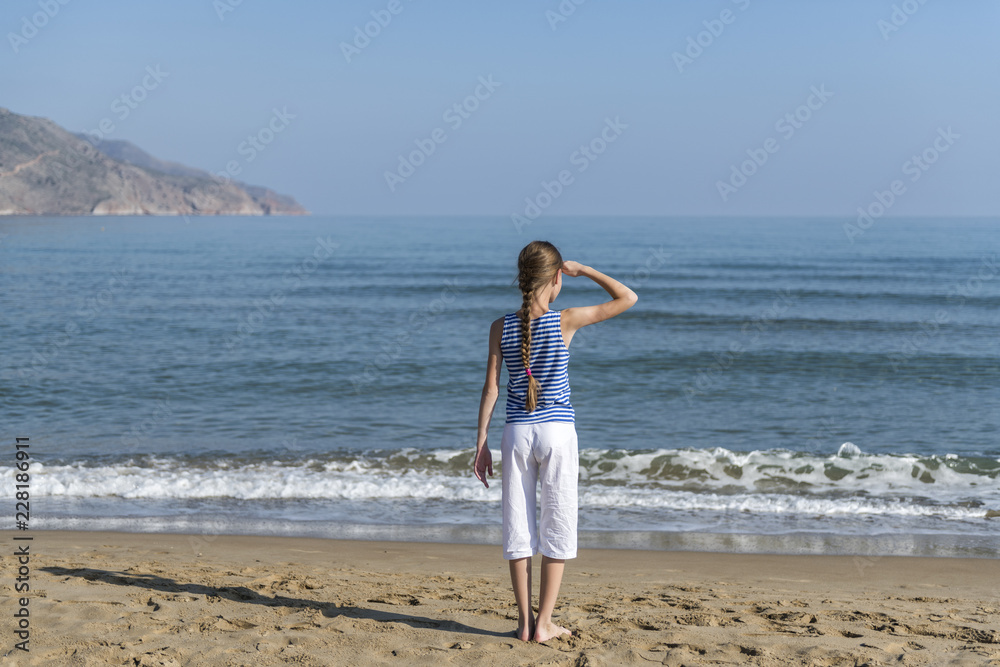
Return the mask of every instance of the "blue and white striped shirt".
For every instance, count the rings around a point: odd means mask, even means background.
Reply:
[[[531,332],[530,368],[533,376],[540,384],[535,411],[529,413],[524,408],[527,395],[528,379],[521,357],[521,321],[515,312],[504,316],[501,350],[504,361],[507,365],[510,378],[507,386],[506,423],[525,424],[547,422],[574,422],[575,413],[570,402],[570,390],[568,372],[569,351],[564,343],[561,330],[561,311],[550,310],[540,317],[530,322]]]

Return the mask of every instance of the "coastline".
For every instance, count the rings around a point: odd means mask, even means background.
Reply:
[[[888,556],[994,559],[1000,557],[996,536],[920,533],[847,534],[817,531],[792,531],[781,533],[722,532],[677,529],[671,530],[579,530],[579,548],[594,549],[776,555],[831,555],[876,558]],[[216,534],[285,538],[307,538],[368,541],[461,544],[489,546],[499,544],[502,538],[501,525],[483,522],[443,524],[348,523],[334,519],[286,520],[258,517],[226,517],[217,510],[202,517],[182,516],[173,517],[155,516],[117,517],[113,515],[74,517],[51,516],[36,520],[35,530],[42,532],[98,532],[201,535]]]
[[[581,549],[579,558],[568,562],[556,618],[575,635],[542,645],[518,643],[512,636],[516,615],[505,562],[496,546],[418,542],[353,541],[312,538],[45,530],[28,533],[1,531],[12,553],[15,536],[30,536],[30,653],[14,651],[4,659],[10,664],[133,664],[146,665],[307,663],[320,665],[433,664],[452,662],[491,664],[697,664],[715,661],[764,665],[795,664],[855,664],[853,659],[909,665],[1000,665],[1000,559],[877,556],[740,554],[712,552]],[[18,600],[12,595],[0,603],[5,618],[12,619]],[[8,631],[0,656],[13,648],[13,633]]]

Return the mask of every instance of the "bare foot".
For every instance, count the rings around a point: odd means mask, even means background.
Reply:
[[[535,633],[535,617],[532,615],[526,624],[519,618],[518,628],[516,632],[516,637],[522,641],[530,641]]]
[[[534,640],[538,642],[544,642],[555,637],[563,635],[572,635],[572,632],[562,627],[550,622],[543,625],[541,624],[536,627],[534,634]]]

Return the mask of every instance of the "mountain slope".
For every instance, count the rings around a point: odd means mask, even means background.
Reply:
[[[307,214],[306,210],[291,198],[260,187],[222,181],[205,172],[156,159],[127,142],[98,142],[98,147],[68,132],[48,119],[18,115],[0,107],[0,215],[236,215]],[[103,146],[111,155],[98,149]]]

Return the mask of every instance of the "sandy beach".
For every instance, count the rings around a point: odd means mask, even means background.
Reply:
[[[304,538],[35,531],[30,546],[30,653],[14,650],[13,618],[19,601],[11,595],[12,569],[8,567],[1,613],[5,619],[3,664],[22,665],[435,665],[448,663],[494,665],[608,665],[631,664],[699,665],[1000,665],[1000,560],[899,557],[799,556],[585,549],[567,568],[556,619],[574,632],[571,638],[526,644],[512,638],[516,616],[506,566],[495,546],[347,541]],[[3,531],[9,553],[15,550],[14,531]]]

